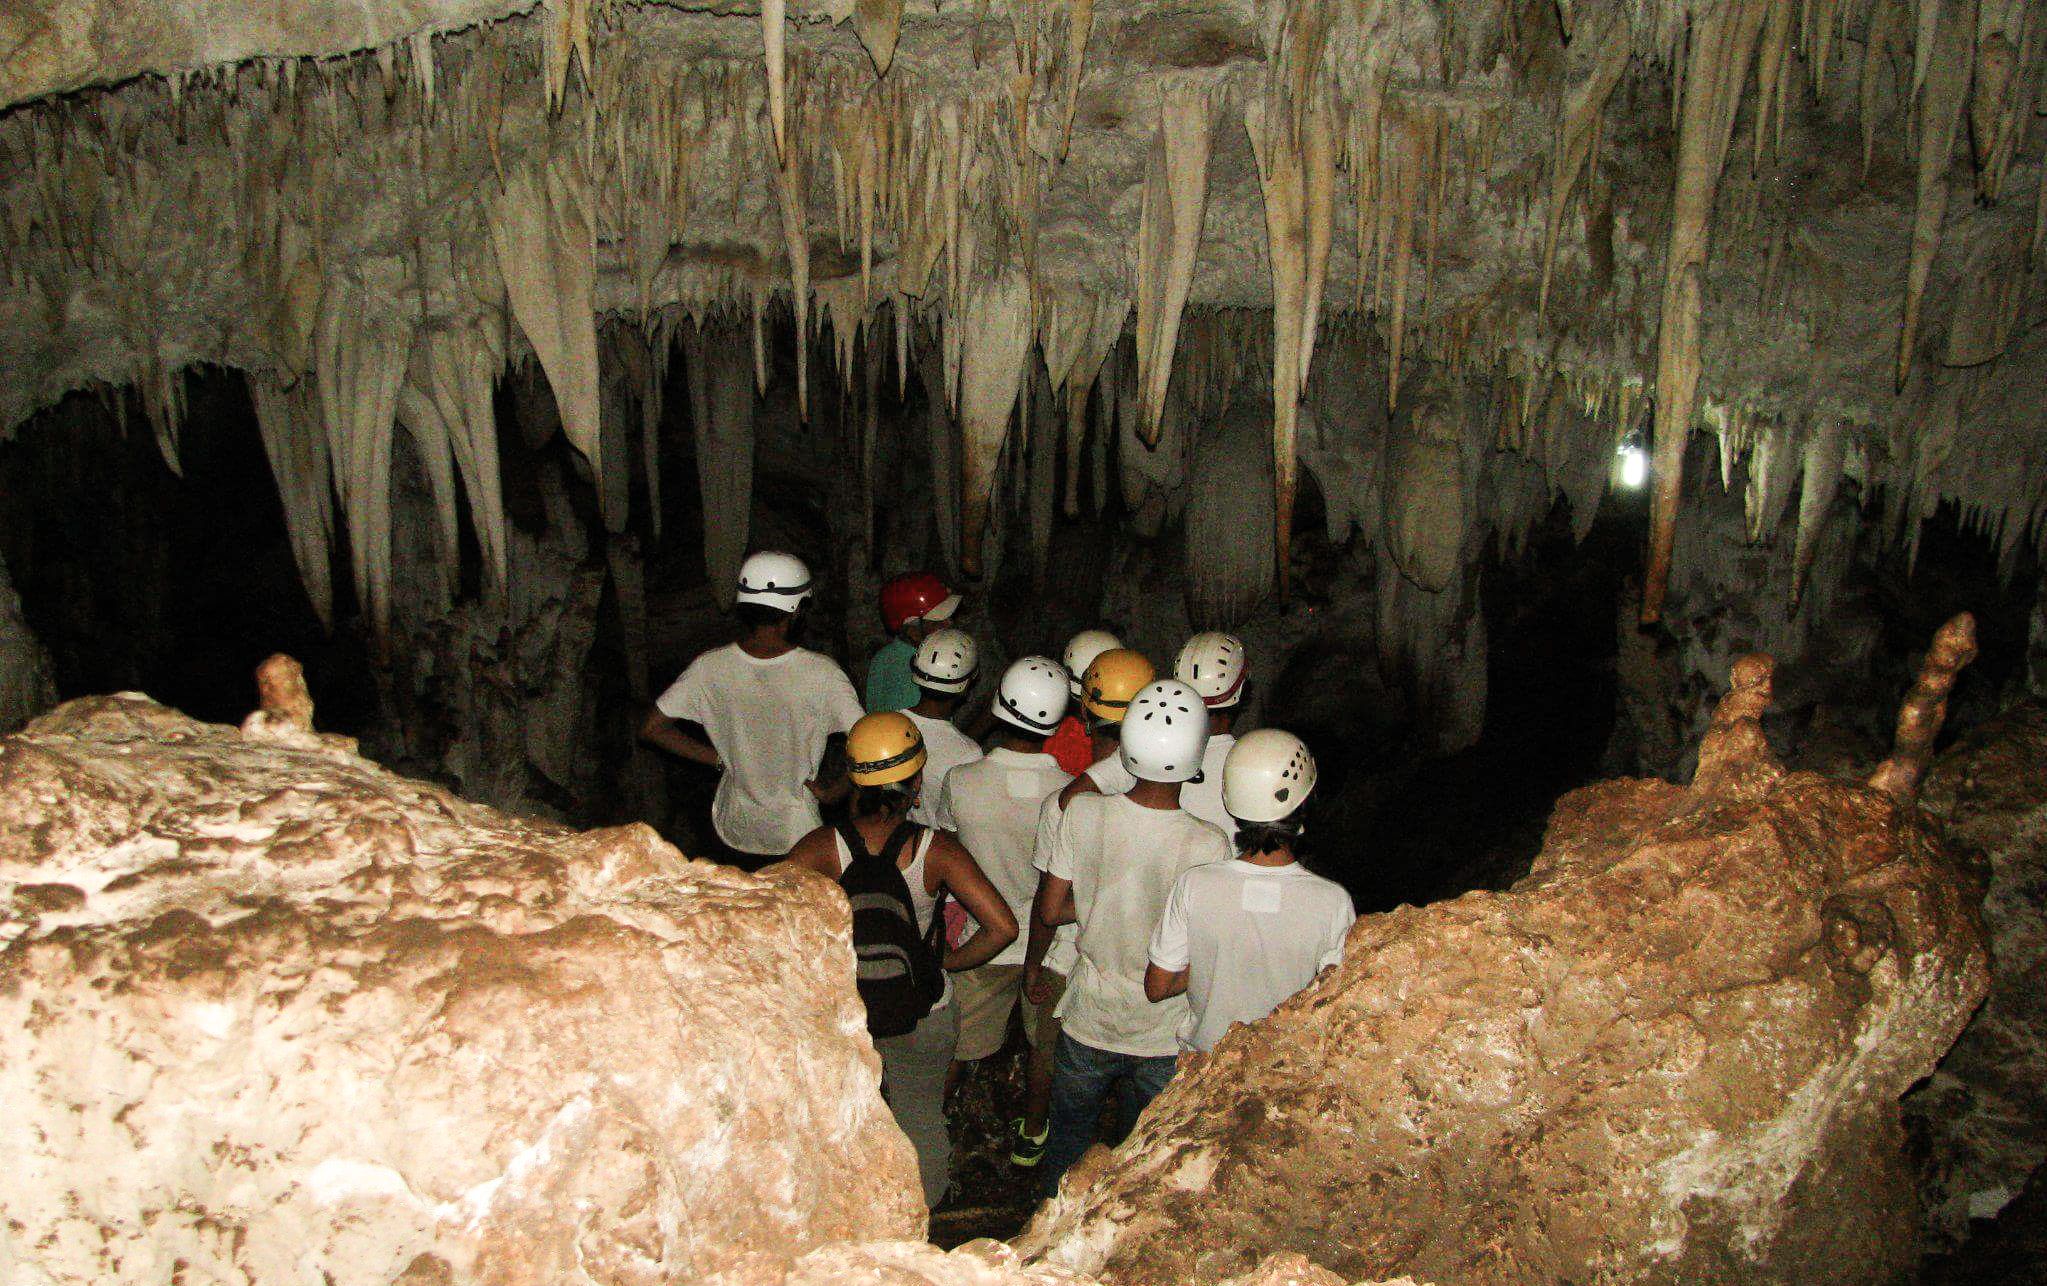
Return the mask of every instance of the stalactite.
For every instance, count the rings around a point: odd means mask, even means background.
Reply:
[[[1646,624],[1659,620],[1668,582],[1682,478],[1683,454],[1695,413],[1700,367],[1700,311],[1708,226],[1741,94],[1768,0],[1730,0],[1696,17],[1691,31],[1658,336],[1657,386],[1653,451],[1655,473],[1649,555],[1640,616]]]
[[[333,623],[331,568],[334,516],[327,445],[310,381],[287,386],[267,372],[251,372],[249,386],[261,440],[281,497],[289,541],[306,593],[323,627],[331,630]]]
[[[559,110],[566,93],[571,61],[579,58],[587,83],[591,70],[590,11],[591,0],[546,0],[547,15],[545,69],[547,102],[550,110]]]
[[[1794,607],[1803,593],[1817,551],[1819,534],[1826,521],[1841,480],[1846,441],[1845,433],[1839,422],[1830,419],[1814,428],[1805,445],[1794,557],[1793,600]]]
[[[1946,178],[1969,85],[1974,51],[1976,5],[1973,0],[1921,0],[1920,36],[1930,47],[1921,51],[1915,79],[1918,125],[1916,190],[1911,239],[1911,251],[1894,383],[1901,391],[1910,373],[1922,299],[1940,243],[1949,195]]]
[[[886,78],[892,64],[899,37],[904,0],[857,0],[853,18],[856,33],[874,66],[877,77]]]
[[[1879,91],[1882,84],[1881,74],[1888,72],[1891,61],[1904,47],[1905,0],[1875,0],[1868,19],[1858,98],[1860,127],[1862,140],[1862,172],[1867,179],[1872,163],[1876,136],[1879,123]],[[1920,0],[1930,11],[1939,0]]]
[[[1159,438],[1181,316],[1191,284],[1205,214],[1210,143],[1210,107],[1205,89],[1177,86],[1167,91],[1161,103],[1159,127],[1150,149],[1140,209],[1136,294],[1139,381],[1142,399],[1139,414],[1140,434],[1147,444],[1156,444]]]
[[[925,340],[915,345],[920,380],[925,390],[927,444],[932,482],[933,517],[939,534],[942,557],[948,569],[960,566],[960,435],[949,408],[948,399],[937,392],[946,379],[944,359],[937,345]]]
[[[713,594],[721,608],[730,608],[736,591],[738,571],[748,546],[752,505],[754,450],[754,396],[737,336],[706,330],[700,322],[685,324],[682,335],[703,520],[704,566]]]
[[[1032,388],[1029,411],[1027,452],[1019,453],[1017,460],[1027,460],[1026,512],[1029,520],[1029,542],[1034,583],[1042,592],[1046,578],[1058,498],[1056,484],[1061,445],[1060,401],[1043,365],[1025,357]]]
[[[960,371],[961,473],[961,566],[971,576],[982,573],[982,547],[996,467],[1016,402],[1033,332],[1030,293],[1026,278],[1012,270],[978,281],[970,291],[963,319]]]
[[[799,147],[781,150],[779,137],[777,141],[779,159],[774,175],[775,190],[789,263],[796,334],[797,382],[797,400],[800,418],[807,420],[809,413],[808,384],[808,363],[810,300],[811,293],[808,224],[805,194],[805,180]]]
[[[395,407],[395,421],[405,428],[414,446],[434,502],[434,580],[439,599],[429,605],[436,614],[448,610],[460,590],[459,522],[451,433],[434,401],[419,386],[422,381],[418,368],[423,344],[416,344],[407,383],[401,385]]]
[[[1069,152],[1080,87],[1085,74],[1087,45],[1092,31],[1094,0],[1068,0],[1067,36],[1062,64],[1062,73],[1065,79],[1065,92],[1061,123],[1060,141],[1057,155],[1062,162]]]
[[[369,621],[378,650],[388,648],[391,613],[391,460],[396,407],[412,344],[412,322],[404,302],[404,267],[392,258],[361,261],[351,276],[328,279],[315,339],[318,400],[336,492],[346,519],[356,599]]]
[[[1802,456],[1789,432],[1781,426],[1764,426],[1755,435],[1751,446],[1744,499],[1746,530],[1750,543],[1759,543],[1771,537],[1778,528],[1787,507],[1793,483],[1798,478],[1802,463]]]
[[[786,0],[760,0],[760,19],[762,27],[771,134],[777,161],[786,168],[789,160],[786,142],[786,82],[785,38]]]
[[[1265,208],[1272,290],[1272,373],[1275,581],[1285,593],[1297,469],[1296,444],[1299,406],[1311,362],[1331,240],[1334,191],[1334,144],[1329,107],[1319,91],[1311,88],[1312,102],[1295,105],[1277,85],[1247,105],[1245,120],[1260,176]]]
[[[1547,298],[1566,205],[1589,156],[1604,107],[1614,91],[1633,51],[1630,27],[1624,16],[1617,14],[1612,17],[1594,46],[1597,50],[1591,74],[1573,88],[1564,106],[1559,136],[1552,156],[1538,300],[1538,315],[1546,314]]]
[[[1270,421],[1260,398],[1238,398],[1216,427],[1202,435],[1188,467],[1184,558],[1189,616],[1196,628],[1231,628],[1245,621],[1270,591],[1275,557],[1274,489],[1264,484],[1274,470],[1275,456]]]
[[[587,170],[573,149],[556,153],[546,164],[522,167],[512,173],[503,193],[489,206],[490,235],[515,318],[532,346],[553,390],[565,436],[601,477],[603,451],[595,313],[596,235],[591,209]]]

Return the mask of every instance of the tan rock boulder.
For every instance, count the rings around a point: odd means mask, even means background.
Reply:
[[[0,743],[0,1150],[0,1282],[652,1283],[698,1279],[759,1253],[791,1257],[834,1240],[922,1236],[925,1222],[913,1155],[885,1107],[853,980],[845,904],[823,881],[788,872],[756,876],[686,859],[643,827],[586,833],[513,819],[385,772],[311,730],[294,670],[265,672],[266,709],[243,731],[198,723],[133,695],[70,703]]]
[[[1577,791],[1560,801],[1532,874],[1512,889],[1359,920],[1342,963],[1260,1025],[1234,1030],[1208,1058],[1191,1058],[1122,1147],[1083,1162],[1018,1243],[1030,1258],[1122,1283],[1219,1282],[1284,1249],[1351,1279],[1407,1274],[1439,1283],[1877,1282],[1913,1260],[1917,1217],[1899,1124],[1899,1097],[1936,1064],[1985,993],[1988,970],[1971,887],[1911,801],[1956,670],[1974,653],[1968,618],[1947,626],[1901,716],[1898,749],[1868,786],[1785,772],[1770,755],[1759,725],[1771,691],[1768,658],[1744,658],[1702,746],[1695,785],[1619,780]]]

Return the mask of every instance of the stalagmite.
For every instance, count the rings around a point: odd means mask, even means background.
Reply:
[[[682,329],[703,523],[704,566],[713,594],[721,607],[730,609],[736,589],[737,577],[750,537],[754,456],[754,395],[736,334],[729,336],[690,323]]]
[[[982,574],[982,547],[996,467],[1016,402],[1033,333],[1029,284],[1019,272],[1007,271],[974,283],[964,313],[960,377],[961,501],[961,568],[973,577]]]
[[[1631,26],[1622,14],[1613,15],[1598,41],[1592,74],[1573,88],[1565,105],[1556,148],[1552,156],[1537,312],[1545,315],[1556,250],[1567,203],[1590,154],[1603,109],[1617,85],[1632,53]]]
[[[509,175],[504,192],[489,204],[490,235],[515,318],[531,343],[553,391],[565,436],[602,476],[602,444],[595,312],[596,238],[587,171],[575,150],[557,151],[548,161],[519,168]]]
[[[1901,391],[1909,375],[1917,333],[1920,306],[1941,240],[1948,199],[1947,174],[1970,81],[1974,48],[1976,5],[1973,0],[1921,0],[1920,37],[1931,49],[1919,51],[1921,73],[1915,75],[1918,126],[1916,192],[1911,237],[1910,258],[1894,382]]]
[[[1265,208],[1272,287],[1272,373],[1275,580],[1283,594],[1287,587],[1291,528],[1297,472],[1296,443],[1299,407],[1312,357],[1332,235],[1335,155],[1330,111],[1319,89],[1308,104],[1295,104],[1276,86],[1266,97],[1247,103],[1245,118],[1261,180]]]
[[[1210,106],[1205,88],[1178,85],[1166,91],[1161,103],[1159,127],[1149,152],[1141,201],[1135,289],[1140,396],[1139,431],[1146,444],[1157,444],[1182,313],[1191,284],[1206,206],[1210,132]]]
[[[268,372],[252,372],[248,385],[264,450],[277,483],[293,555],[309,600],[325,629],[333,626],[331,563],[334,532],[333,503],[327,447],[310,380],[286,387]]]
[[[1917,797],[1919,783],[1932,760],[1934,745],[1947,713],[1947,698],[1959,673],[1977,654],[1975,619],[1965,612],[1943,625],[1932,642],[1915,683],[1900,706],[1892,755],[1884,761],[1870,778],[1870,786],[1900,800],[1911,800]]]
[[[396,259],[370,259],[360,264],[357,275],[328,280],[315,340],[318,401],[336,491],[347,526],[356,598],[379,648],[388,646],[391,617],[391,459],[396,407],[412,344],[412,321],[404,302],[405,271]]]
[[[1696,17],[1691,32],[1679,133],[1679,144],[1659,327],[1653,459],[1655,473],[1648,561],[1640,616],[1646,624],[1659,620],[1668,582],[1682,478],[1683,453],[1694,419],[1700,370],[1700,309],[1708,227],[1735,117],[1768,0],[1729,0]]]

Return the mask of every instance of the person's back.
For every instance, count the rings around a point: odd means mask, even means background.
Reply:
[[[949,818],[960,839],[1022,923],[1027,921],[1037,884],[1038,871],[1033,860],[1043,803],[1070,779],[1049,754],[1024,752],[999,746],[982,758],[952,769],[942,789],[940,813]],[[1025,942],[1020,936],[993,964],[1020,964],[1024,956]]]
[[[1186,1010],[1179,1037],[1184,1049],[1210,1050],[1235,1022],[1257,1022],[1312,981],[1321,969],[1340,960],[1344,936],[1356,918],[1350,897],[1341,887],[1293,862],[1278,866],[1257,864],[1238,858],[1190,869],[1175,884],[1150,945],[1150,960],[1163,968],[1187,970]]]
[[[781,854],[821,821],[816,799],[806,787],[834,734],[844,732],[859,715],[858,701],[845,674],[827,657],[799,646],[772,658],[756,657],[736,643],[701,655],[656,703],[662,714],[702,725],[724,768],[713,805],[713,821],[723,842],[746,854]]]
[[[1078,954],[1061,1015],[1068,1035],[1094,1048],[1141,1056],[1170,1055],[1176,1051],[1185,1006],[1150,1004],[1143,990],[1151,936],[1176,880],[1191,868],[1231,857],[1223,832],[1178,808],[1150,808],[1125,795],[1082,794],[1067,804],[1052,858],[1051,873],[1071,882],[1079,927],[1075,942]]]

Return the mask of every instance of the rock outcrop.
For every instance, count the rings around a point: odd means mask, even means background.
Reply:
[[[1930,1242],[1940,1247],[1968,1235],[1970,1220],[1993,1218],[2026,1187],[2027,1176],[2047,1161],[2047,923],[2047,706],[2034,700],[1973,731],[1943,756],[1928,774],[1921,801],[1955,848],[1979,863],[1987,882],[1983,908],[1994,963],[1990,996],[1927,1084],[1906,1101],[1907,1119],[1926,1147],[1921,1180]]]
[[[753,876],[684,858],[641,826],[589,833],[518,821],[376,768],[342,739],[317,734],[296,664],[277,657],[263,671],[264,706],[241,730],[198,723],[133,694],[69,703],[0,743],[0,1157],[0,1281],[17,1282],[653,1283],[703,1279],[759,1254],[792,1258],[833,1240],[918,1237],[926,1225],[912,1154],[885,1107],[853,980],[845,903],[825,883],[792,873]]]
[[[1084,1160],[1018,1244],[1032,1259],[1126,1283],[1220,1282],[1272,1251],[1289,1249],[1350,1278],[1408,1274],[1447,1283],[1884,1281],[1914,1260],[1917,1222],[1898,1099],[1933,1068],[1985,994],[1989,976],[1973,886],[1911,801],[1956,672],[1973,654],[1973,623],[1965,616],[1945,627],[1900,715],[1897,749],[1867,786],[1785,771],[1772,757],[1759,725],[1772,689],[1768,658],[1742,658],[1702,746],[1692,787],[1640,780],[1595,784],[1560,801],[1532,874],[1512,889],[1361,919],[1339,965],[1263,1023],[1233,1031],[1207,1058],[1191,1058],[1120,1149]]]

